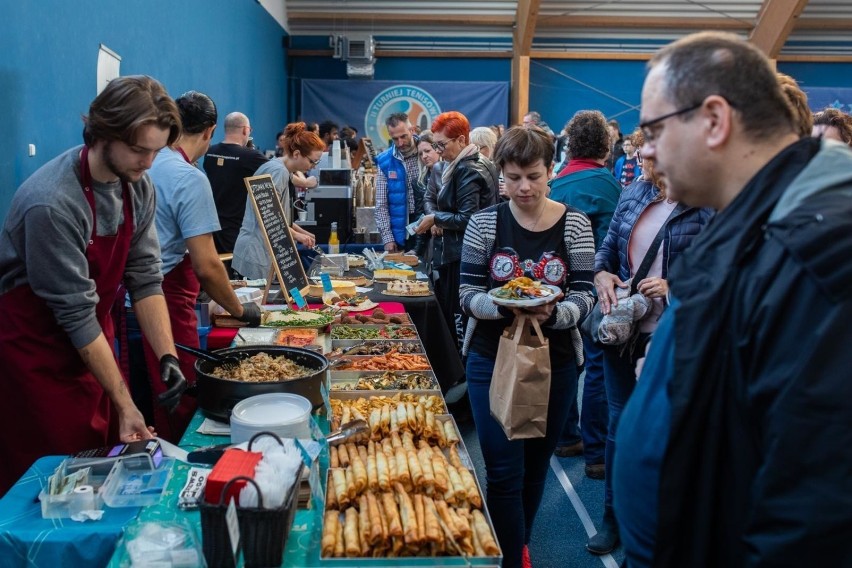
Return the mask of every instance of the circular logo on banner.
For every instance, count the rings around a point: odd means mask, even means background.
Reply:
[[[422,130],[429,129],[433,121],[441,112],[439,105],[433,96],[428,92],[417,86],[404,84],[392,86],[381,91],[370,104],[367,110],[365,120],[365,134],[381,146],[388,146],[390,138],[385,122],[391,114],[403,112],[408,115],[410,123],[417,126]]]

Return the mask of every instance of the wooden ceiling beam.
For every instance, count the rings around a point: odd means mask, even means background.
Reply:
[[[510,15],[449,14],[357,13],[297,12],[288,12],[288,21],[290,25],[327,24],[343,25],[347,23],[395,25],[448,25],[484,27],[491,26],[511,27],[514,23],[514,17]]]
[[[808,3],[808,0],[764,0],[757,18],[757,22],[748,39],[766,54],[769,58],[774,60],[778,55],[795,25],[796,21]]]
[[[631,15],[621,16],[562,16],[540,15],[538,24],[538,28],[610,28],[614,31],[625,29],[691,29],[704,30],[708,29],[734,31],[750,31],[753,26],[750,22],[724,17],[692,17],[688,18],[670,17],[652,17]]]
[[[531,49],[533,39],[535,35],[536,26],[538,19],[539,6],[542,0],[518,0],[513,37],[513,45],[515,52],[519,55],[528,56]]]
[[[852,18],[799,18],[795,23],[794,29],[799,30],[825,30],[848,31],[852,31]]]

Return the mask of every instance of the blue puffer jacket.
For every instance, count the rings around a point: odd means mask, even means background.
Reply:
[[[407,176],[404,162],[395,144],[391,144],[391,146],[377,157],[376,162],[378,167],[383,173],[387,181],[387,199],[391,228],[395,241],[400,244],[405,243],[407,236],[405,227],[408,223],[408,195]]]
[[[658,189],[649,181],[639,179],[634,182],[623,191],[611,221],[608,232],[596,254],[595,263],[595,273],[603,270],[617,275],[624,281],[631,277],[628,256],[628,243],[634,227],[641,214],[658,194]],[[669,222],[663,241],[663,258],[662,277],[666,278],[672,262],[687,248],[694,238],[714,214],[711,209],[687,208]]]

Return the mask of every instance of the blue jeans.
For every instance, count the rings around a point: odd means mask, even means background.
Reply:
[[[571,399],[577,397],[577,369],[574,361],[564,362],[552,368],[546,434],[543,438],[509,441],[498,422],[490,414],[489,392],[494,366],[494,359],[471,351],[468,356],[466,371],[472,412],[486,468],[486,500],[504,557],[503,566],[507,568],[520,567],[523,546],[529,542],[532,525],[543,495],[550,457],[554,450],[564,425]]]
[[[582,411],[581,418],[581,432],[584,445],[584,456],[586,464],[590,465],[605,463],[605,450],[608,427],[608,404],[604,381],[603,352],[601,347],[595,345],[584,337],[585,372]]]
[[[612,504],[613,500],[612,481],[612,469],[616,450],[615,439],[620,416],[636,385],[635,364],[639,357],[644,356],[644,342],[640,342],[641,348],[637,347],[632,354],[619,354],[620,346],[603,348],[603,358],[604,378],[609,414],[608,432],[606,440],[605,461],[605,490],[604,519],[611,521],[615,520]]]
[[[605,447],[607,434],[608,414],[606,391],[604,386],[603,355],[602,349],[584,338],[585,372],[582,405],[582,413],[578,413],[578,406],[576,400],[572,401],[567,420],[559,441],[558,446],[571,446],[582,439],[584,448],[583,452],[586,465],[603,464],[605,460]]]

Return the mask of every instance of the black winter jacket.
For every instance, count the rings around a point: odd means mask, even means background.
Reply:
[[[618,275],[624,282],[630,277],[630,267],[628,259],[628,245],[631,234],[640,216],[657,195],[659,191],[652,182],[640,179],[634,182],[623,191],[615,210],[606,236],[596,254],[595,263],[595,273],[602,270]],[[662,277],[667,278],[670,265],[688,246],[713,215],[712,209],[686,208],[668,223],[662,245],[663,255]]]
[[[460,261],[464,233],[470,218],[477,211],[496,204],[498,192],[498,174],[495,166],[486,158],[476,153],[461,160],[457,165],[449,182],[438,189],[437,193],[434,197],[427,191],[425,209],[427,214],[434,213],[436,226],[443,229],[443,236],[433,239],[433,262],[436,267]]]

